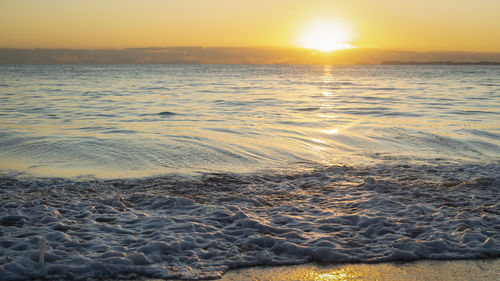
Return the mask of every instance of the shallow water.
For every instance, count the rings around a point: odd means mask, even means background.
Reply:
[[[500,258],[500,68],[493,66],[260,66],[189,65],[127,66],[0,66],[0,226],[0,280],[132,278],[136,277],[196,279],[219,278],[227,269],[252,266],[296,264],[314,261],[332,263],[359,262],[367,263],[429,259]],[[41,241],[45,241],[45,250],[41,250]]]
[[[41,176],[76,176],[85,174],[108,178],[136,177],[175,173],[218,172],[246,172],[274,168],[290,169],[301,165],[364,164],[385,161],[440,163],[444,161],[492,162],[500,160],[500,66],[324,66],[172,65],[101,65],[97,66],[41,65],[2,65],[0,72],[0,169],[19,171]]]

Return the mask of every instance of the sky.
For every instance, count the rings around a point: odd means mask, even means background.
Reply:
[[[0,0],[0,48],[60,48],[93,49],[185,46],[220,47],[263,46],[286,47],[301,47],[300,35],[309,23],[319,20],[329,20],[341,24],[349,35],[345,42],[354,47],[377,48],[394,50],[427,51],[500,52],[500,21],[498,17],[500,9],[500,1],[492,0],[297,0],[146,0]]]

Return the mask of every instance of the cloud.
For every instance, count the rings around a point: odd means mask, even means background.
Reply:
[[[197,47],[169,47],[167,48],[138,48],[116,49],[24,49],[0,48],[0,64],[369,64],[411,62],[421,63],[430,62],[472,62],[487,61],[500,63],[500,53],[448,52],[416,52],[361,48],[343,50],[327,53],[309,49],[297,48],[267,47],[213,47],[209,48]]]

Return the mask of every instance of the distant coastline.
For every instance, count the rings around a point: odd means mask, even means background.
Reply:
[[[418,61],[384,61],[379,64],[384,65],[500,65],[500,61],[428,61],[424,62]]]
[[[0,48],[0,64],[317,64],[350,65],[370,64],[417,65],[500,65],[500,52],[487,53],[473,52],[421,52],[367,48],[356,48],[340,50],[327,53],[312,49],[279,47],[152,47],[150,48],[101,49],[28,49]]]

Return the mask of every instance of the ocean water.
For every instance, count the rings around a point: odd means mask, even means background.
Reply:
[[[190,279],[219,278],[227,269],[248,266],[295,264],[315,261],[336,263],[434,259],[500,258],[500,66],[340,66],[230,65],[0,65],[0,280],[53,279],[67,278],[87,279],[148,277]]]

